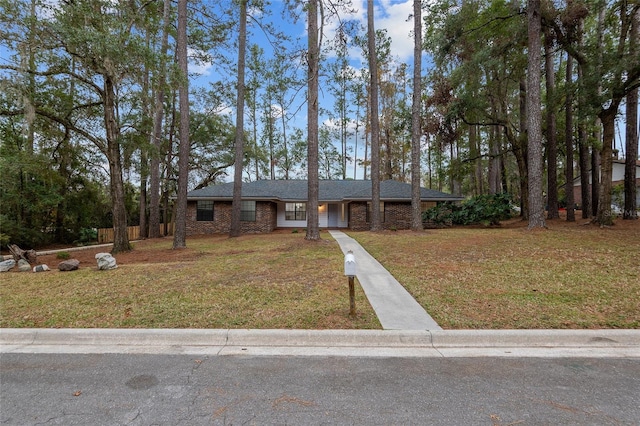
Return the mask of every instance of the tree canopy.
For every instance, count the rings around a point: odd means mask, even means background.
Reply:
[[[178,11],[175,2],[88,0],[50,2],[42,0],[0,1],[0,171],[0,241],[35,246],[53,242],[80,242],[97,227],[114,227],[116,238],[114,251],[129,249],[126,225],[142,225],[151,237],[160,236],[159,225],[176,219],[173,204],[180,192],[230,180],[287,179],[371,179],[373,192],[381,179],[395,179],[468,197],[508,192],[526,219],[546,206],[552,221],[558,208],[582,208],[582,216],[604,225],[612,224],[616,190],[625,194],[624,218],[637,219],[637,206],[632,198],[638,153],[637,92],[640,85],[640,56],[637,52],[640,3],[620,0],[579,0],[526,2],[511,0],[444,0],[433,2],[406,0],[405,26],[415,42],[413,56],[397,57],[394,28],[378,28],[384,5],[375,1],[320,0],[187,2],[184,27],[188,72],[178,60]],[[621,155],[627,163],[625,191],[612,187],[612,168]],[[319,19],[318,40],[298,36],[308,31],[309,12]],[[527,19],[533,4],[539,7],[540,27],[532,27]],[[575,200],[569,195],[574,177],[582,182],[583,191]],[[545,59],[539,64],[528,63],[533,49]],[[527,104],[538,88],[540,103]],[[539,108],[545,120],[531,120]],[[545,191],[539,201],[532,185]],[[530,166],[543,153],[539,168]],[[245,29],[238,24],[246,12]]]

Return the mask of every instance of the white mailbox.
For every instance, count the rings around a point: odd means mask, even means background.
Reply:
[[[344,267],[344,274],[345,276],[354,277],[356,276],[357,272],[355,256],[353,255],[352,251],[348,251],[346,255],[345,254]]]

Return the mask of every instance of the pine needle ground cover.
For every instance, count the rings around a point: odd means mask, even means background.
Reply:
[[[548,230],[526,231],[526,223],[516,220],[494,228],[457,228],[430,230],[420,233],[403,232],[367,233],[349,233],[393,274],[444,329],[603,328],[640,328],[640,221],[616,221],[615,227],[603,228],[558,220],[548,222]]]
[[[61,260],[55,255],[40,256],[38,260],[49,265],[53,271],[40,273],[22,272],[8,272],[0,275],[0,327],[143,328],[235,328],[358,329],[381,328],[379,323],[362,290],[356,285],[356,317],[349,317],[348,279],[343,276],[343,255],[337,243],[324,231],[321,242],[309,242],[304,239],[304,233],[282,232],[266,235],[248,235],[232,239],[225,236],[210,236],[187,239],[187,249],[171,250],[172,239],[150,240],[135,243],[133,252],[116,255],[118,269],[98,272],[95,254],[108,248],[68,252],[70,256],[81,261],[79,271],[61,272],[54,270]]]

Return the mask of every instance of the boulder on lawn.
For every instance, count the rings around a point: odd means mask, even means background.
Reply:
[[[6,272],[10,270],[16,265],[16,261],[13,259],[10,259],[0,262],[0,272]]]
[[[61,271],[73,271],[78,269],[79,267],[80,261],[76,259],[70,259],[62,261],[58,264],[58,270]]]
[[[33,272],[41,272],[50,271],[50,269],[46,264],[42,264],[34,267],[33,268]]]
[[[19,272],[28,272],[32,270],[31,266],[27,260],[23,259],[19,259],[17,264]]]
[[[98,270],[107,270],[116,269],[117,267],[116,261],[114,257],[109,253],[99,253],[95,255],[98,266]]]

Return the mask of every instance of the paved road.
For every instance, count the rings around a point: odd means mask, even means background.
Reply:
[[[46,354],[2,353],[0,366],[1,398],[0,424],[11,425],[333,425],[638,425],[640,416],[640,359],[574,358],[408,358],[203,356],[192,355]]]

